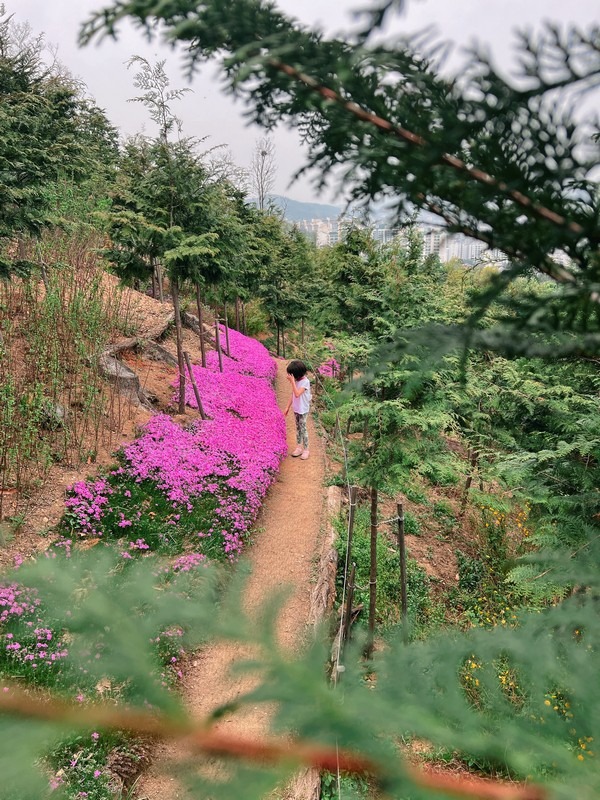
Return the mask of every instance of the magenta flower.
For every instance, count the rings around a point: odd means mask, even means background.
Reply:
[[[326,361],[317,368],[317,373],[323,376],[328,377],[338,377],[340,373],[340,365],[335,358],[332,357]]]
[[[183,429],[167,415],[159,414],[150,419],[137,439],[123,448],[124,465],[111,472],[111,479],[127,474],[139,482],[151,480],[173,505],[174,513],[168,523],[177,526],[184,511],[192,512],[196,501],[204,495],[211,495],[216,503],[214,523],[207,529],[198,532],[198,539],[213,537],[221,541],[224,554],[232,560],[241,551],[245,535],[255,519],[267,489],[272,482],[287,451],[285,421],[278,407],[271,382],[276,372],[276,364],[262,344],[235,331],[229,331],[230,356],[223,356],[224,372],[219,372],[217,353],[209,353],[208,368],[194,366],[193,371],[208,419]],[[81,536],[101,536],[105,513],[117,511],[118,498],[108,479],[102,478],[94,481],[77,483],[71,488],[66,507]],[[116,526],[121,529],[131,528],[132,540],[141,514],[120,513]],[[197,405],[189,380],[186,384],[186,403],[192,407]],[[129,544],[129,551],[149,549],[145,541],[139,538]],[[187,572],[184,562],[177,569]]]

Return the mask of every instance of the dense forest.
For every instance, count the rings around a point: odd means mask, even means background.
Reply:
[[[484,56],[474,56],[462,81],[448,81],[421,40],[390,47],[378,38],[394,3],[373,7],[353,42],[304,29],[261,0],[154,2],[125,0],[91,18],[82,29],[82,42],[117,31],[125,18],[187,46],[191,71],[201,60],[218,59],[230,90],[244,99],[254,120],[268,129],[282,120],[298,127],[308,148],[308,163],[325,175],[343,165],[348,195],[365,213],[348,221],[340,242],[319,249],[266,203],[250,202],[251,187],[239,167],[185,135],[175,109],[184,90],[170,87],[163,63],[131,55],[132,99],[143,104],[157,133],[124,139],[66,69],[47,57],[45,41],[5,14],[0,23],[0,547],[6,554],[0,586],[0,734],[15,747],[3,748],[1,797],[134,798],[136,777],[146,765],[146,741],[188,735],[198,754],[224,760],[204,773],[179,764],[191,798],[285,797],[285,784],[300,765],[319,769],[322,798],[397,797],[594,798],[600,786],[595,767],[600,494],[599,325],[598,131],[591,122],[572,119],[570,103],[595,87],[600,69],[598,33],[548,27],[521,39],[522,79],[510,84]],[[315,413],[329,458],[328,482],[342,486],[349,504],[337,521],[337,611],[296,658],[282,651],[275,633],[279,597],[251,621],[240,607],[239,555],[248,547],[259,510],[287,452],[284,418],[276,406],[274,356],[306,360],[315,382]],[[213,638],[258,645],[262,682],[235,704],[274,704],[273,737],[263,742],[222,741],[210,728],[226,707],[200,728],[186,717],[179,690],[186,656]],[[423,211],[507,254],[509,266],[466,265],[427,254],[415,221]],[[124,411],[109,369],[140,365],[149,341],[168,366],[164,398],[136,387],[135,403],[147,415],[130,441],[119,440]],[[44,542],[17,554],[11,544],[22,528],[31,500],[65,464],[76,471],[56,522],[37,532]],[[402,233],[384,246],[370,236],[369,203],[384,199]],[[133,295],[169,309],[158,337],[139,328]],[[394,527],[401,522],[411,541],[406,565]],[[198,358],[189,363],[190,327],[195,330]]]

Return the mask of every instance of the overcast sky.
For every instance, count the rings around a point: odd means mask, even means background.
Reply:
[[[127,25],[122,26],[119,41],[104,40],[100,43],[78,49],[77,38],[80,25],[92,12],[109,4],[106,0],[4,0],[6,11],[14,14],[16,22],[28,21],[36,33],[44,32],[48,42],[59,46],[58,57],[72,73],[86,84],[90,94],[125,136],[143,130],[150,135],[157,133],[142,104],[128,102],[136,93],[133,83],[133,70],[127,70],[126,61],[137,53],[152,61],[167,58],[166,68],[174,88],[188,85],[182,74],[180,57],[169,48],[147,42],[140,32]],[[587,27],[599,18],[597,0],[433,0],[407,0],[405,12],[395,24],[395,30],[412,32],[434,23],[441,39],[453,42],[457,53],[476,40],[489,45],[497,61],[509,72],[515,28],[538,27],[544,19],[565,24],[571,22]],[[229,147],[235,162],[244,168],[249,166],[256,141],[263,131],[253,126],[249,127],[244,119],[242,105],[220,92],[214,65],[206,65],[190,85],[193,91],[173,109],[184,122],[183,135],[207,138],[206,147],[225,144]],[[333,194],[317,196],[308,179],[304,178],[289,186],[293,173],[303,162],[301,145],[294,131],[282,129],[274,133],[277,156],[277,179],[274,191],[298,200],[331,202]],[[368,4],[368,0],[278,0],[278,7],[308,24],[318,23],[332,33],[347,30],[352,24],[351,10]]]

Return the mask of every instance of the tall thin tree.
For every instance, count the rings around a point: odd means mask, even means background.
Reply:
[[[255,193],[257,205],[259,209],[264,210],[267,206],[269,194],[273,188],[276,176],[276,169],[275,146],[273,141],[269,136],[258,138],[252,158],[250,173],[252,188]]]

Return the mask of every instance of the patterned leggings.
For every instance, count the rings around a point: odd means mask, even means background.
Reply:
[[[308,413],[302,414],[294,412],[296,425],[296,438],[298,445],[302,445],[306,450],[308,447],[308,440],[307,423]]]

